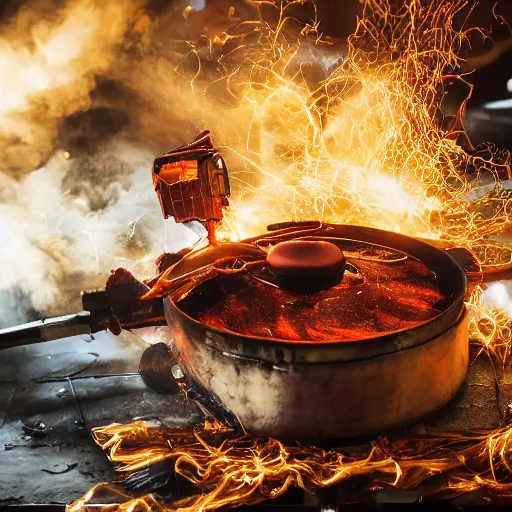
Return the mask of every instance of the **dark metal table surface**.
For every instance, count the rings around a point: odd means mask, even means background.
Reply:
[[[112,467],[100,448],[96,446],[89,432],[92,427],[141,419],[157,419],[169,427],[179,427],[194,423],[198,420],[199,414],[194,405],[184,405],[182,395],[159,395],[145,386],[137,372],[140,356],[148,345],[137,336],[125,331],[117,337],[105,332],[94,334],[94,339],[84,336],[63,339],[41,344],[0,351],[0,504],[66,504],[81,496],[97,483],[113,479]]]

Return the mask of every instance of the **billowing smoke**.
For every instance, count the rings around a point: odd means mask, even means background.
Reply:
[[[117,0],[113,2],[94,0],[39,0],[5,12],[0,28],[0,152],[0,327],[30,320],[41,315],[64,314],[80,308],[79,290],[102,286],[111,269],[124,265],[142,277],[152,275],[154,258],[164,250],[177,250],[196,239],[197,234],[171,221],[164,223],[151,181],[151,161],[157,154],[192,139],[206,126],[202,106],[191,100],[190,75],[198,65],[198,61],[182,62],[190,50],[185,40],[199,35],[184,2],[167,3],[165,12],[157,12],[141,0]],[[230,20],[227,5],[209,25],[214,32]],[[206,114],[212,121],[218,114],[211,108]],[[197,27],[204,27],[205,19],[198,19]]]
[[[109,70],[126,36],[130,25],[140,12],[142,1],[123,0],[108,3],[91,0],[79,0],[66,2],[50,1],[28,2],[0,26],[0,70],[2,77],[0,85],[0,146],[2,154],[1,170],[15,177],[22,176],[45,162],[53,154],[54,142],[60,120],[64,117],[91,108],[91,92],[96,87],[97,78]]]

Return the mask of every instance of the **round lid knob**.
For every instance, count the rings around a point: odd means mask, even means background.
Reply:
[[[339,283],[343,277],[346,261],[342,252],[335,244],[324,241],[311,241],[293,240],[279,243],[269,250],[266,260],[269,267],[283,287],[300,291],[311,292],[332,287]]]

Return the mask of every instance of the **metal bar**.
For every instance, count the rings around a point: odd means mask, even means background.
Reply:
[[[84,334],[91,334],[90,321],[90,312],[81,312],[79,313],[46,319],[20,325],[0,330],[0,349],[4,349],[13,347],[39,343],[72,336]]]
[[[77,380],[98,379],[106,378],[123,377],[131,377],[140,376],[140,372],[129,372],[125,373],[100,374],[82,375],[75,375],[67,377],[60,377],[41,379],[37,379],[33,381],[39,384],[45,383],[62,382],[73,381]],[[17,382],[14,380],[10,381],[2,381],[5,382]]]

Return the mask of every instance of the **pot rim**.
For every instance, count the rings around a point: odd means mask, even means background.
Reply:
[[[238,333],[227,329],[220,329],[203,323],[190,316],[182,310],[167,296],[164,300],[178,316],[200,329],[221,337],[224,341],[231,341],[236,343],[263,344],[270,348],[295,351],[316,349],[315,351],[327,350],[335,348],[350,351],[356,348],[363,351],[362,357],[367,357],[372,353],[380,355],[416,346],[440,334],[458,322],[464,310],[464,298],[467,284],[465,272],[449,254],[423,241],[404,235],[374,228],[352,225],[322,224],[320,233],[324,237],[344,237],[377,244],[401,251],[420,260],[438,275],[435,267],[447,267],[451,274],[444,274],[442,283],[446,286],[450,284],[454,288],[451,292],[450,303],[439,314],[412,327],[387,332],[383,335],[343,341],[339,340],[326,341],[304,340],[297,341]],[[295,231],[288,236],[284,235],[283,239],[296,239],[297,232]],[[423,258],[414,253],[424,253],[427,257],[427,261]],[[386,242],[393,242],[384,244],[382,238],[386,238]],[[269,237],[274,233],[269,232]]]

